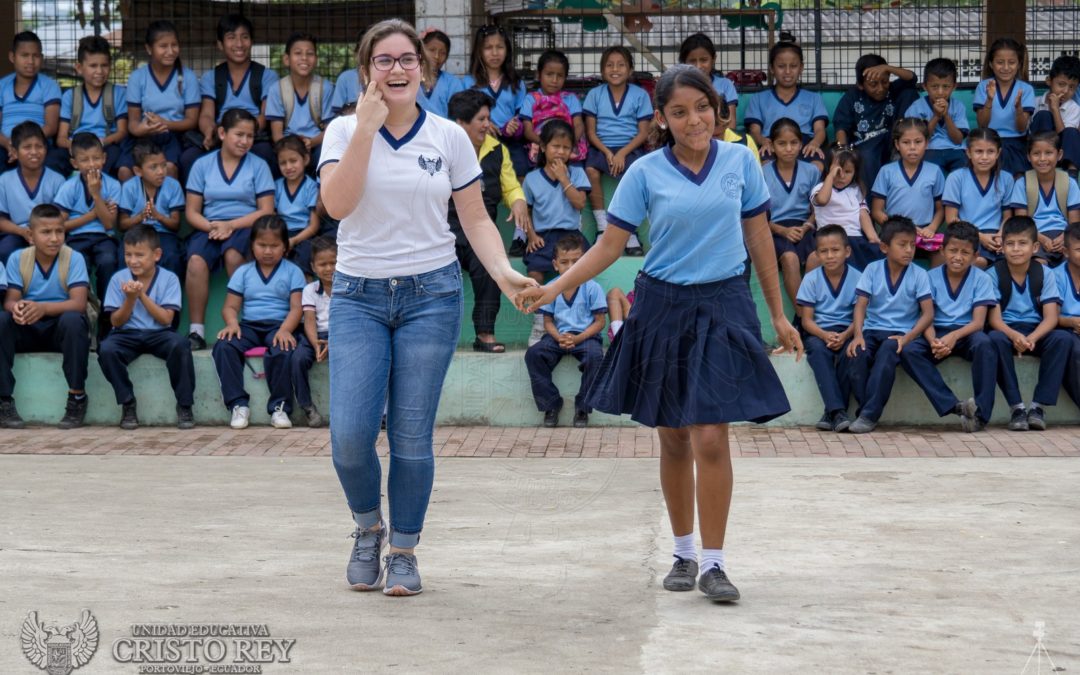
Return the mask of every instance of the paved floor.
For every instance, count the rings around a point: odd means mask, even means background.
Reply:
[[[996,428],[972,435],[940,428],[887,428],[865,435],[823,433],[810,428],[778,428],[743,425],[731,427],[732,454],[736,457],[1043,457],[1080,456],[1080,426],[1054,427],[1045,432],[1018,433]],[[17,431],[0,431],[0,454],[185,455],[329,456],[329,432],[325,429],[296,428],[285,431],[256,426],[239,432],[223,427],[201,427],[187,432],[168,427],[143,428],[130,433],[111,427],[91,427],[70,431],[41,427]],[[440,427],[435,432],[435,453],[442,457],[530,458],[595,457],[639,458],[659,456],[659,444],[654,431],[643,427],[574,429],[570,428]],[[380,435],[378,448],[383,455],[388,451],[385,434]]]
[[[112,650],[141,623],[266,623],[273,637],[295,639],[290,663],[265,665],[262,672],[679,673],[693,672],[864,673],[1035,673],[1033,628],[1043,623],[1047,655],[1066,672],[1080,671],[1080,463],[1064,458],[862,458],[874,453],[920,454],[921,446],[1004,455],[1004,442],[1072,455],[1075,430],[1026,435],[874,435],[875,445],[840,440],[838,451],[807,431],[735,430],[741,452],[832,454],[857,446],[859,457],[735,459],[737,485],[727,546],[729,571],[744,595],[738,606],[712,606],[696,592],[675,595],[659,588],[670,561],[670,537],[654,459],[617,459],[628,447],[646,456],[654,452],[650,434],[633,430],[568,431],[440,429],[436,482],[420,554],[426,593],[408,600],[351,592],[342,583],[351,527],[339,486],[327,458],[300,456],[327,452],[325,432],[201,429],[183,434],[170,430],[1,433],[2,453],[34,449],[85,456],[0,455],[0,673],[38,673],[19,652],[19,632],[28,610],[47,623],[69,624],[86,608],[94,613],[102,634],[96,655],[78,674],[140,672],[136,664],[115,662]],[[259,451],[256,457],[115,456],[116,447],[124,452],[217,453]],[[456,459],[477,452],[564,457],[538,460],[507,458]],[[566,454],[603,454],[611,459],[567,458]]]

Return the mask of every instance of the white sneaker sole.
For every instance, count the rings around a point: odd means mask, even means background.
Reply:
[[[384,595],[398,597],[405,597],[417,595],[422,593],[422,587],[417,590],[411,590],[401,585],[394,585],[396,586],[384,588],[383,591]]]

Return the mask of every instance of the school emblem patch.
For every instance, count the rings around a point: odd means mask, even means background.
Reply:
[[[61,627],[55,624],[47,626],[38,620],[36,611],[29,612],[22,626],[21,633],[21,643],[24,654],[32,664],[52,675],[67,675],[89,662],[99,643],[99,633],[96,620],[88,610],[83,610],[81,617],[75,623]]]
[[[734,199],[739,197],[740,187],[740,180],[738,175],[734,173],[726,173],[721,179],[721,188],[726,196]]]
[[[436,173],[441,170],[442,164],[442,158],[426,158],[422,155],[419,155],[418,160],[420,168],[424,170],[432,176]]]

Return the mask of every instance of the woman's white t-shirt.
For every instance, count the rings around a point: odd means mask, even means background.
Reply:
[[[356,208],[339,223],[337,270],[350,276],[378,278],[419,274],[441,268],[456,261],[455,238],[447,222],[448,204],[453,192],[464,188],[481,177],[481,170],[475,150],[465,131],[456,123],[421,111],[410,132],[396,140],[382,127],[373,142],[364,193]],[[339,161],[346,151],[357,125],[355,114],[334,119],[326,128],[319,167]]]

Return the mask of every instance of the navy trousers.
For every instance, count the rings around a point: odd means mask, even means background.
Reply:
[[[300,335],[297,341],[297,347],[291,358],[291,376],[297,405],[303,408],[313,405],[309,377],[309,373],[316,361],[316,354],[315,347],[310,343],[305,335]],[[317,338],[326,340],[328,333],[319,333]]]
[[[1061,329],[1055,329],[1038,341],[1033,351],[1023,355],[1040,357],[1038,381],[1033,393],[1032,402],[1046,406],[1056,405],[1059,393],[1062,386],[1073,347],[1073,340],[1069,332]],[[996,351],[998,359],[998,384],[1010,408],[1023,403],[1015,370],[1014,357],[1015,352],[1012,344],[1003,332],[993,330],[989,334]],[[1009,327],[1026,335],[1036,329],[1036,324],[1011,324]]]
[[[995,376],[997,372],[998,355],[988,335],[983,332],[976,332],[957,341],[951,355],[963,358],[972,364],[972,377],[974,396],[978,409],[978,417],[985,423],[991,418],[995,395]],[[901,363],[905,370],[924,392],[939,416],[951,414],[959,401],[955,394],[945,383],[937,367],[943,361],[934,357],[929,342],[921,338],[906,346],[901,354]],[[934,329],[939,338],[956,328],[940,326]]]
[[[939,150],[927,150],[924,158],[928,161],[938,165],[946,175],[954,171],[965,168],[968,162],[968,159],[963,149],[941,149]]]
[[[849,373],[852,389],[860,406],[859,415],[876,422],[880,419],[894,384],[896,369],[902,360],[896,350],[897,342],[888,338],[900,334],[879,330],[871,330],[863,332],[866,348],[858,351],[854,358],[849,358]]]
[[[835,351],[828,348],[822,339],[804,333],[804,344],[807,360],[813,372],[826,412],[831,413],[841,410],[847,410],[851,392],[851,383],[849,373],[849,361],[846,357],[845,353],[850,340],[845,342],[841,350]],[[847,327],[838,327],[822,328],[826,331],[843,332]]]
[[[582,372],[581,385],[575,400],[575,409],[591,413],[591,408],[585,404],[585,397],[595,378],[603,359],[603,352],[601,340],[598,335],[588,339],[569,350],[562,348],[550,334],[545,334],[541,340],[527,350],[525,359],[530,378],[532,390],[538,410],[544,412],[561,409],[562,403],[562,396],[552,380],[553,371],[561,359],[568,354],[574,356],[580,363],[579,368]]]
[[[85,315],[75,312],[66,312],[58,316],[46,317],[31,325],[17,325],[11,313],[0,311],[0,397],[13,397],[15,382],[13,367],[15,354],[29,352],[60,352],[63,356],[63,371],[70,390],[77,391],[85,390],[90,345],[88,323]]]
[[[118,246],[117,241],[107,234],[99,233],[87,233],[67,237],[66,244],[84,257],[88,272],[93,272],[95,276],[95,289],[96,295],[100,300],[104,301],[108,284],[112,277],[119,270]]]
[[[1064,377],[1063,386],[1067,393],[1076,405],[1080,407],[1080,336],[1074,332],[1070,331],[1063,331],[1069,336],[1072,347],[1070,351],[1069,360]]]
[[[8,257],[14,252],[27,246],[27,241],[23,236],[14,234],[0,234],[0,265],[6,264]]]
[[[113,387],[118,405],[134,400],[134,392],[128,372],[128,365],[142,354],[150,354],[165,361],[171,385],[178,405],[189,407],[193,405],[195,374],[190,345],[187,338],[169,329],[153,330],[114,330],[99,344],[98,353],[99,364],[104,375]]]
[[[225,340],[218,340],[211,351],[219,378],[224,402],[227,408],[249,405],[249,396],[244,387],[244,352],[263,345],[268,349],[264,358],[264,369],[270,392],[267,408],[267,413],[273,413],[277,406],[283,404],[286,413],[292,413],[292,389],[291,366],[293,351],[285,351],[273,346],[273,339],[280,327],[279,322],[241,322],[241,337]]]

